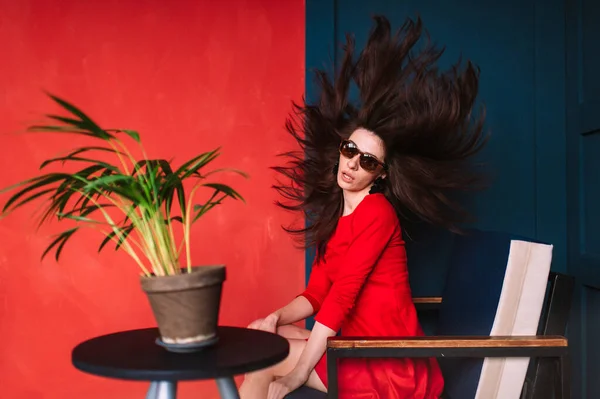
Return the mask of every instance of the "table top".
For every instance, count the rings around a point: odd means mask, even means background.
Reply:
[[[72,363],[77,369],[94,375],[129,380],[164,381],[174,381],[208,379],[228,377],[262,369],[276,364],[285,359],[289,352],[288,340],[278,335],[258,330],[234,327],[218,327],[219,342],[196,353],[173,353],[154,343],[160,335],[157,327],[119,332],[101,336],[80,343],[72,350]]]

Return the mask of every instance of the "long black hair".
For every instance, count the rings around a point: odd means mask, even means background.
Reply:
[[[487,138],[483,133],[484,111],[475,117],[473,110],[478,91],[479,70],[469,61],[462,68],[459,62],[441,73],[436,64],[443,52],[428,41],[418,52],[413,50],[423,35],[422,21],[409,19],[393,36],[389,22],[384,16],[374,16],[375,25],[364,48],[355,60],[354,40],[347,34],[343,60],[332,81],[324,70],[315,70],[315,77],[321,93],[315,103],[293,104],[293,111],[286,122],[287,131],[299,142],[300,150],[280,154],[287,159],[286,165],[273,167],[290,182],[278,182],[274,187],[284,198],[276,203],[285,209],[302,212],[308,222],[305,226],[285,229],[300,238],[305,247],[316,246],[321,257],[342,213],[342,192],[332,171],[339,157],[338,147],[342,139],[347,138],[359,127],[372,131],[383,140],[385,151],[385,158],[388,168],[383,192],[401,217],[410,214],[415,215],[423,221],[455,231],[460,231],[458,226],[470,216],[451,197],[452,192],[476,188],[482,180],[469,163],[471,157],[481,149]],[[357,86],[359,99],[355,104],[349,100],[352,82]]]

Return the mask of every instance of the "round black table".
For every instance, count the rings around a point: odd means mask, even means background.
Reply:
[[[286,339],[275,334],[257,330],[234,327],[219,327],[218,332],[219,342],[196,353],[172,353],[155,343],[160,334],[157,328],[150,328],[126,331],[100,336],[80,343],[72,350],[72,363],[77,369],[94,375],[119,379],[152,381],[145,399],[176,399],[177,381],[209,379],[216,379],[222,399],[239,399],[233,376],[259,370],[276,364],[285,359],[289,352],[289,345]]]

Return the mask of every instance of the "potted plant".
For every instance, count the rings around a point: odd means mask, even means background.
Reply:
[[[233,169],[205,170],[219,155],[219,148],[196,156],[175,168],[169,160],[147,158],[138,132],[121,129],[103,129],[79,109],[61,98],[48,94],[69,116],[46,115],[52,122],[47,125],[37,125],[27,128],[31,132],[46,132],[63,135],[70,134],[84,136],[101,144],[76,148],[63,156],[45,160],[39,170],[60,164],[76,167],[74,171],[61,171],[44,173],[1,190],[0,193],[13,192],[2,208],[1,218],[35,200],[43,200],[45,205],[39,221],[40,225],[52,219],[73,221],[73,226],[58,234],[42,254],[42,258],[54,250],[57,262],[66,243],[81,228],[88,227],[97,230],[104,237],[99,246],[99,252],[112,242],[116,249],[124,250],[137,264],[141,270],[141,286],[149,301],[160,332],[158,343],[171,350],[192,349],[215,343],[222,288],[226,276],[224,265],[194,267],[191,259],[190,234],[192,225],[210,210],[228,198],[244,201],[242,196],[228,185],[207,180],[215,174],[230,171],[245,176],[243,172]],[[195,193],[201,188],[211,190],[204,204],[194,204]],[[122,138],[134,142],[142,158],[137,160]],[[185,257],[185,265],[181,265],[181,257]]]

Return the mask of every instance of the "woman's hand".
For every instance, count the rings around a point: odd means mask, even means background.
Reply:
[[[258,319],[249,324],[247,328],[260,330],[269,332],[276,333],[279,321],[279,313],[275,312],[262,319]]]
[[[283,399],[287,395],[300,387],[305,384],[308,379],[308,375],[306,373],[302,373],[295,369],[287,375],[274,381],[270,383],[268,391],[267,399]]]

